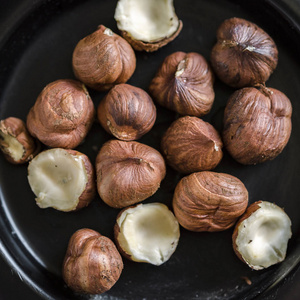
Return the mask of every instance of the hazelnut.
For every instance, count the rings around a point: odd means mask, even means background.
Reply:
[[[180,225],[188,230],[197,232],[206,231],[212,232],[225,230],[233,226],[237,220],[246,210],[248,203],[248,191],[242,182],[237,178],[231,175],[223,173],[219,173],[208,171],[204,171],[191,174],[182,178],[176,186],[173,198],[173,205],[174,213]]]
[[[173,0],[162,0],[164,1],[150,0],[145,1],[137,0],[119,0],[116,7],[114,17],[117,22],[117,26],[124,38],[132,45],[135,50],[153,52],[173,41],[179,34],[182,28],[182,21],[179,20],[175,12],[175,9],[173,4]]]
[[[278,51],[275,43],[271,37],[263,30],[255,24],[243,19],[237,18],[231,18],[223,22],[220,26],[217,32],[217,43],[213,48],[211,54],[211,61],[214,71],[221,80],[228,85],[238,88],[248,86],[253,86],[258,83],[262,84],[266,82],[277,66],[278,56]]]
[[[175,111],[182,115],[202,116],[208,113],[210,110],[214,101],[215,94],[213,88],[213,75],[209,66],[203,56],[197,53],[193,53],[175,52],[165,58],[156,75],[151,82],[149,89],[155,100],[161,105],[167,108]]]
[[[122,258],[115,245],[110,239],[91,229],[84,228],[77,231],[71,236],[63,263],[62,274],[64,280],[69,287],[76,292],[92,294],[101,294],[111,289],[118,280],[123,269],[123,263]]]
[[[122,208],[142,201],[154,194],[157,190],[166,173],[166,169],[164,160],[160,153],[152,147],[133,141],[128,141],[110,140],[104,144],[97,155],[96,162],[97,187],[100,196],[103,201],[110,206],[116,208]]]
[[[281,92],[275,89],[262,86],[259,88],[244,88],[235,92],[230,98],[226,106],[224,114],[224,118],[223,141],[226,148],[232,157],[237,161],[243,164],[253,164],[260,163],[273,159],[281,153],[288,142],[291,132],[292,125],[291,122],[292,106],[288,98]]]
[[[31,108],[27,117],[27,127],[32,136],[38,138],[41,142],[50,147],[69,148],[74,148],[80,144],[85,138],[93,123],[95,115],[95,108],[87,90],[83,84],[78,81],[66,79],[67,80],[58,80],[51,83],[46,86],[39,95],[33,107]]]
[[[216,167],[223,157],[222,147],[223,145],[219,134],[212,125],[196,117],[185,116],[174,121],[164,134],[161,144],[162,151],[168,164],[180,173],[186,174],[199,171],[210,170]]]
[[[25,163],[32,159],[40,150],[40,146],[39,142],[32,137],[29,133],[24,122],[20,118],[10,117],[0,121],[0,147],[6,159],[10,162],[14,164],[20,164]]]
[[[92,200],[96,192],[94,169],[88,157],[84,154],[74,150],[56,148],[51,149],[40,152],[36,157],[31,160],[28,167],[28,178],[29,184],[33,192],[36,196],[36,202],[39,207],[42,208],[52,207],[58,210],[67,212],[70,211],[78,210],[88,205]]]
[[[236,224],[232,238],[233,242],[233,248],[237,256],[250,267],[255,270],[260,270],[283,261],[286,255],[288,240],[292,237],[291,226],[291,221],[286,213],[279,207],[275,204],[265,201],[257,201],[249,206],[247,210]]]
[[[136,65],[136,59],[134,51],[127,41],[101,24],[96,31],[79,41],[74,50],[73,55],[72,63],[75,76],[86,85],[91,88],[101,91],[107,90],[114,86],[115,84],[127,82],[134,72]]]
[[[149,263],[157,266],[162,264],[169,260],[172,255],[175,251],[179,240],[180,234],[179,225],[173,213],[169,210],[167,206],[161,203],[150,203],[146,204],[141,204],[123,209],[119,214],[114,228],[115,240],[118,248],[123,256],[133,261]]]
[[[98,119],[105,130],[119,139],[128,141],[138,139],[148,132],[154,125],[156,118],[156,108],[151,98],[144,90],[127,84],[120,84],[112,88],[100,103],[98,107]]]

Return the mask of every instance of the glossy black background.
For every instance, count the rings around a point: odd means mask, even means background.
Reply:
[[[252,272],[233,255],[230,243],[231,231],[213,234],[194,234],[183,230],[179,246],[171,260],[159,268],[125,261],[125,269],[119,283],[107,294],[122,299],[194,299],[206,299],[213,297],[220,299],[250,299],[261,293],[275,280],[288,273],[288,278],[282,281],[267,294],[263,294],[262,299],[295,299],[299,286],[299,272],[289,271],[299,257],[299,171],[300,125],[297,117],[300,111],[298,100],[300,92],[300,63],[299,59],[300,43],[300,34],[296,23],[291,22],[290,17],[299,22],[300,14],[298,1],[191,1],[175,1],[177,13],[184,23],[184,28],[180,36],[171,44],[153,54],[137,53],[138,67],[130,83],[146,89],[159,64],[165,56],[175,51],[196,51],[208,58],[210,50],[215,40],[215,29],[224,18],[235,16],[244,17],[259,24],[275,39],[280,51],[279,65],[267,84],[284,92],[290,97],[294,108],[292,137],[286,149],[276,160],[258,166],[242,167],[226,155],[216,171],[229,172],[243,180],[250,193],[250,203],[260,199],[275,202],[285,207],[293,222],[293,238],[290,243],[287,260],[282,264],[261,272]],[[24,119],[39,92],[48,82],[61,78],[73,77],[70,63],[72,51],[78,40],[94,30],[97,25],[102,23],[116,31],[116,26],[112,16],[116,1],[71,1],[2,1],[0,5],[1,22],[0,59],[0,118],[14,115]],[[0,157],[0,179],[2,192],[0,234],[3,243],[5,255],[20,273],[12,273],[6,265],[1,270],[0,299],[17,298],[32,292],[19,280],[19,276],[42,293],[56,299],[70,299],[76,297],[63,285],[60,275],[60,265],[69,236],[77,229],[85,226],[98,230],[103,234],[112,237],[112,228],[117,211],[107,208],[98,198],[87,208],[77,213],[66,214],[49,209],[41,210],[35,204],[27,183],[25,166],[11,166]],[[216,81],[216,99],[213,111],[204,118],[220,130],[222,126],[222,112],[228,96],[233,90]],[[159,149],[159,137],[177,115],[159,107],[158,120],[153,131],[140,140]],[[84,144],[78,148],[94,159],[101,144],[110,137],[96,123]],[[157,194],[147,201],[161,201],[170,206],[172,191],[180,176],[168,168],[168,175]],[[96,106],[104,95],[91,91],[91,95]],[[240,279],[241,275],[248,276],[254,283],[249,287]]]

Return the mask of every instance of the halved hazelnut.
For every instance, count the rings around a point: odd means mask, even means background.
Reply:
[[[40,143],[31,136],[28,131],[25,124],[20,118],[10,117],[0,121],[0,147],[6,159],[10,162],[14,164],[20,164],[25,163],[29,161],[39,152],[40,148]]]
[[[114,17],[117,22],[118,29],[120,30],[123,37],[132,45],[134,49],[141,51],[143,50],[151,52],[155,51],[164,46],[176,38],[182,29],[182,21],[178,20],[173,3],[173,0],[119,0],[117,4]]]
[[[238,257],[252,269],[259,270],[266,268],[283,261],[286,256],[288,241],[292,237],[291,226],[291,221],[287,214],[279,207],[276,204],[265,201],[257,201],[249,206],[244,214],[236,224],[232,238],[233,242],[233,248]]]
[[[145,91],[140,88],[132,86],[128,84],[120,84],[112,88],[100,103],[98,107],[98,119],[105,130],[119,139],[128,141],[138,139],[151,130],[156,120],[156,108],[150,96]]]
[[[152,81],[149,87],[149,91],[156,101],[161,105],[177,112],[182,115],[202,116],[208,113],[210,110],[214,101],[215,94],[213,88],[213,74],[208,64],[203,56],[197,53],[192,53],[176,52],[166,57]]]
[[[223,142],[225,147],[233,158],[240,163],[245,164],[252,164],[261,163],[275,158],[281,153],[287,144],[291,135],[292,125],[291,121],[292,107],[290,100],[281,92],[272,88],[266,88],[264,85],[259,88],[244,88],[237,91],[230,97],[227,103],[224,114]]]
[[[77,78],[89,87],[98,90],[103,91],[112,88],[115,84],[127,82],[134,72],[136,67],[136,59],[134,51],[127,41],[108,28],[102,25],[100,25],[96,31],[79,41],[75,48],[73,53],[72,64],[74,73]]]
[[[142,201],[151,196],[156,192],[165,176],[166,172],[166,168],[164,160],[161,154],[153,148],[147,145],[138,142],[128,141],[110,140],[103,145],[98,154],[96,160],[97,187],[99,195],[104,202],[110,206],[116,208],[122,208]]]
[[[67,285],[69,287],[76,292],[92,294],[101,294],[111,289],[116,283],[118,281],[123,269],[123,263],[122,258],[115,245],[110,239],[91,229],[84,228],[77,231],[71,236],[65,256],[62,271],[63,278]]]
[[[217,75],[224,83],[237,88],[248,86],[253,86],[256,84],[264,84],[277,66],[278,58],[278,51],[275,43],[271,37],[262,29],[255,24],[246,20],[239,18],[230,18],[221,24],[217,32],[217,44],[212,48],[211,59],[212,67]]]
[[[172,123],[163,136],[161,144],[162,150],[168,164],[179,172],[186,174],[199,171],[210,170],[216,167],[222,159],[223,155],[222,149],[223,145],[220,135],[212,125],[196,117],[185,116],[178,119]]]
[[[161,203],[150,203],[146,204],[142,204],[124,209],[119,213],[114,230],[116,243],[122,255],[133,261],[149,263],[155,265],[160,265],[164,263],[169,259],[176,249],[180,235],[179,225],[173,213],[169,210],[167,206]]]
[[[48,84],[39,95],[34,105],[30,110],[27,117],[27,127],[32,136],[38,138],[41,142],[50,147],[69,148],[75,148],[84,140],[94,121],[95,113],[94,105],[85,86],[81,82],[69,79],[58,80]]]
[[[173,198],[173,205],[174,213],[180,225],[188,230],[197,232],[204,231],[212,232],[225,230],[233,226],[237,220],[246,210],[248,203],[248,191],[242,182],[237,178],[229,174],[206,171],[198,172],[182,178],[176,186]]]
[[[28,178],[29,184],[33,192],[36,196],[36,202],[39,207],[42,208],[52,207],[61,211],[72,211],[80,209],[88,205],[94,197],[96,191],[94,171],[91,163],[88,157],[84,154],[74,150],[69,150],[58,148],[54,148],[40,152],[29,164],[28,169]]]

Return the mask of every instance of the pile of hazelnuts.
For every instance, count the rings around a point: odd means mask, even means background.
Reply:
[[[284,259],[286,246],[281,250],[280,259],[267,265],[260,261],[258,265],[243,257],[235,241],[242,223],[263,207],[262,202],[256,202],[248,207],[248,191],[239,179],[231,175],[211,171],[221,162],[223,145],[236,161],[244,165],[261,163],[273,159],[282,152],[290,137],[292,107],[288,98],[281,92],[273,88],[266,87],[265,83],[276,67],[278,58],[277,48],[271,37],[254,23],[238,18],[231,18],[223,22],[217,31],[217,42],[211,53],[211,67],[202,55],[195,53],[176,52],[166,57],[149,86],[149,94],[144,90],[126,83],[134,72],[136,65],[135,52],[127,41],[102,25],[94,32],[80,41],[75,48],[72,61],[74,73],[78,80],[58,80],[47,85],[40,94],[28,115],[26,124],[12,117],[2,121],[0,131],[17,139],[23,146],[24,152],[19,159],[13,158],[6,144],[0,143],[4,154],[13,164],[34,161],[41,143],[51,148],[63,149],[73,155],[82,155],[72,150],[82,143],[90,129],[96,116],[103,128],[114,137],[102,146],[96,158],[95,173],[88,157],[84,157],[89,180],[88,191],[84,190],[73,207],[61,210],[74,211],[88,205],[93,198],[97,189],[101,199],[111,207],[125,210],[150,197],[157,191],[166,174],[166,163],[184,176],[178,183],[174,191],[173,206],[174,214],[180,225],[191,231],[219,231],[228,229],[236,224],[233,244],[237,255],[253,269],[261,269]],[[101,293],[111,288],[119,278],[123,266],[122,259],[111,240],[90,229],[82,229],[74,234],[70,241],[63,268],[64,281],[76,292]],[[210,124],[200,118],[210,112],[215,96],[213,85],[215,75],[226,84],[237,89],[227,103],[224,114],[224,125],[222,135]],[[178,113],[181,117],[175,120],[164,134],[161,143],[161,153],[154,148],[136,141],[152,129],[156,119],[156,107],[152,99],[158,104]],[[80,268],[94,272],[90,261],[79,255],[88,244],[96,241],[100,246],[92,251],[102,251],[106,258],[105,262],[96,262],[98,270],[102,270],[101,278],[96,274],[80,273]],[[85,86],[100,91],[108,91],[96,110]],[[132,253],[125,252],[117,238],[117,247],[124,256],[134,260]],[[115,231],[117,237],[120,232],[119,226]],[[288,231],[286,242],[292,234]],[[41,208],[45,204],[39,199]],[[291,228],[289,221],[284,225]]]

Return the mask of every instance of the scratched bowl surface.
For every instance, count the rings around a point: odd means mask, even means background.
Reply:
[[[153,53],[137,52],[137,69],[128,83],[147,90],[150,82],[163,59],[174,51],[198,52],[209,60],[211,50],[216,40],[216,29],[225,18],[240,17],[256,23],[272,36],[279,48],[279,63],[266,85],[280,90],[289,97],[293,106],[293,128],[290,140],[283,152],[275,160],[252,166],[243,166],[234,161],[225,151],[223,159],[214,171],[229,173],[241,179],[249,191],[249,203],[259,200],[274,202],[285,209],[292,221],[293,236],[289,243],[286,261],[262,271],[253,271],[240,261],[233,252],[231,241],[232,229],[216,233],[193,233],[182,228],[178,248],[169,261],[158,267],[147,264],[131,262],[124,259],[124,269],[120,279],[112,289],[103,295],[93,296],[74,294],[64,283],[61,276],[62,262],[70,236],[79,228],[91,228],[113,239],[113,227],[119,210],[108,207],[97,196],[88,207],[77,212],[63,213],[50,208],[41,210],[36,204],[27,180],[27,165],[16,166],[10,164],[0,155],[0,248],[3,255],[29,286],[33,287],[41,298],[52,299],[217,299],[252,299],[265,293],[298,267],[300,254],[300,154],[300,55],[300,32],[299,28],[300,12],[282,1],[260,0],[255,1],[213,0],[176,0],[175,6],[178,17],[183,21],[183,30],[173,42]],[[101,23],[118,33],[114,18],[115,0],[94,0],[28,1],[16,1],[15,14],[1,35],[0,44],[0,120],[13,115],[25,120],[29,110],[45,85],[57,79],[74,78],[71,65],[72,52],[78,41],[95,30]],[[139,141],[159,150],[161,136],[178,115],[157,105],[157,120],[152,130]],[[216,98],[211,112],[203,118],[221,132],[224,107],[233,90],[216,79],[215,86]],[[111,138],[96,121],[85,141],[76,149],[89,156],[93,163],[102,144]],[[171,208],[173,190],[182,176],[168,167],[166,177],[157,193],[144,202],[163,202]],[[89,90],[96,108],[106,93]]]

